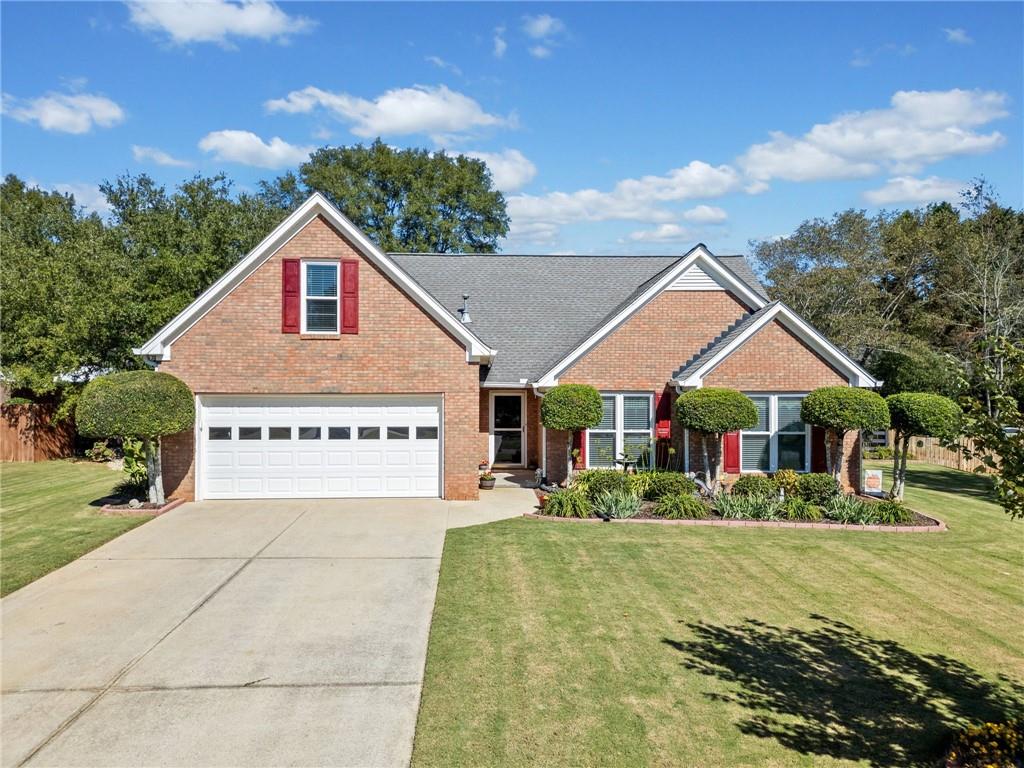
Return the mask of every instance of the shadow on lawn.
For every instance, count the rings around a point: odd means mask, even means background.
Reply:
[[[908,464],[907,473],[908,484],[921,489],[948,493],[994,501],[993,484],[989,476],[977,473],[939,468],[929,465],[920,465]]]
[[[737,726],[745,734],[775,739],[783,746],[804,754],[866,761],[878,767],[933,765],[955,730],[967,723],[1006,720],[1024,707],[1024,685],[1003,677],[995,684],[959,661],[937,654],[917,655],[897,643],[866,636],[849,625],[817,615],[810,616],[821,624],[811,630],[774,626],[750,619],[733,626],[713,626],[702,623],[688,623],[696,638],[685,642],[665,638],[664,643],[685,655],[684,667],[735,684],[735,693],[707,695],[751,710],[751,715]]]

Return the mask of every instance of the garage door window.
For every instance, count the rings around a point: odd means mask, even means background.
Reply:
[[[438,439],[438,427],[416,427],[416,438],[419,440],[434,440]]]
[[[376,440],[380,439],[380,431],[379,427],[358,427],[358,439],[363,440]]]
[[[240,426],[238,429],[238,440],[258,440],[262,439],[262,427],[248,427]]]
[[[321,427],[299,427],[299,440],[319,440],[321,437]]]
[[[231,440],[231,427],[209,427],[209,440]]]
[[[291,427],[269,427],[269,440],[291,440]]]
[[[328,427],[328,440],[349,440],[351,436],[351,431],[349,427]]]
[[[387,437],[389,440],[396,439],[409,439],[409,428],[403,426],[387,427]]]

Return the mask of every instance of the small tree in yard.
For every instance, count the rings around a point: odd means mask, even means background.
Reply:
[[[567,482],[572,476],[573,467],[572,446],[574,435],[580,430],[595,427],[601,422],[603,414],[603,405],[600,393],[594,388],[588,385],[576,384],[562,384],[555,387],[545,394],[541,401],[540,414],[541,422],[546,428],[567,432]]]
[[[893,462],[893,484],[890,495],[893,499],[903,500],[907,457],[911,439],[915,436],[930,436],[950,440],[958,433],[962,412],[957,404],[944,396],[927,393],[899,393],[886,398],[891,420],[891,425],[895,432],[895,440]]]
[[[825,445],[828,470],[840,484],[844,460],[844,437],[851,431],[887,429],[890,421],[888,408],[884,399],[877,392],[853,387],[833,386],[816,389],[804,398],[801,407],[801,419],[806,423],[821,427],[825,430]]]
[[[724,434],[756,426],[758,422],[758,411],[752,400],[738,391],[724,388],[702,388],[683,393],[676,401],[676,412],[679,422],[686,428],[700,433],[704,469],[709,488],[714,494],[718,489],[721,458],[721,442]],[[713,438],[719,447],[714,462],[709,462],[708,438]]]
[[[163,435],[176,434],[191,428],[195,419],[193,395],[186,384],[169,374],[146,371],[132,371],[108,375],[95,379],[86,386],[80,397],[76,411],[76,422],[80,433],[86,436],[101,438],[117,437],[139,439],[146,461],[150,502],[162,505],[164,501],[160,452],[160,439]]]

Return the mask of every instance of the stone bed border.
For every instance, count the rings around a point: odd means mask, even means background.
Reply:
[[[154,517],[165,513],[185,503],[182,499],[176,499],[167,502],[162,507],[154,509],[153,508],[127,509],[114,505],[103,505],[100,509],[101,513],[111,516],[132,517]]]
[[[910,525],[896,526],[851,524],[831,522],[799,522],[781,521],[693,519],[671,520],[645,518],[639,519],[618,519],[606,520],[599,518],[566,518],[527,512],[522,515],[527,518],[545,521],[584,523],[617,523],[733,527],[806,529],[868,531],[896,533],[940,533],[948,530],[944,522],[937,518],[918,512],[921,516],[934,521],[937,525]]]

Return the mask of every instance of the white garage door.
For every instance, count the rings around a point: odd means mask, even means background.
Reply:
[[[217,395],[200,397],[200,496],[206,498],[435,497],[439,495],[441,443],[440,398],[419,396],[360,397],[332,396],[243,397]]]

